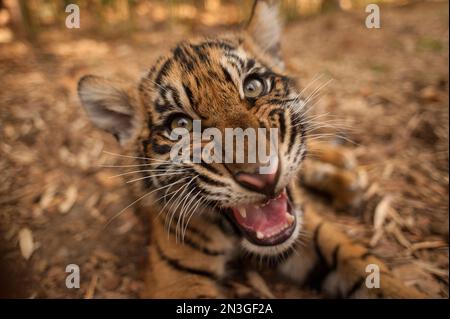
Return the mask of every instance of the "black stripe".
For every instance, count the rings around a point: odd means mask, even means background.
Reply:
[[[279,105],[283,105],[287,103],[288,101],[284,100],[286,99],[280,98],[274,98],[267,100],[267,104]]]
[[[286,130],[285,117],[283,110],[279,109],[274,109],[269,113],[269,117],[273,118],[273,117],[276,113],[278,116],[279,127],[281,136],[281,142],[283,143],[285,139]]]
[[[200,87],[201,87],[199,78],[198,77],[194,75],[194,78],[196,83],[197,89]]]
[[[215,79],[220,79],[220,77],[218,73],[217,73],[213,70],[208,70],[207,72],[210,78]]]
[[[171,59],[167,59],[164,63],[157,75],[155,81],[155,87],[157,87],[160,85],[163,78],[164,77],[168,74],[169,69],[171,68],[172,64],[173,63]]]
[[[320,250],[319,239],[320,231],[324,224],[325,223],[321,222],[314,231],[313,240],[315,251],[318,257],[326,263],[326,260],[322,253],[321,248]]]
[[[205,277],[210,279],[216,281],[219,279],[217,275],[216,274],[206,270],[194,268],[181,264],[179,260],[170,258],[163,253],[160,246],[156,243],[155,242],[156,249],[160,257],[169,265],[173,268],[177,270],[182,272],[186,272],[197,275]]]
[[[224,214],[225,218],[220,218],[214,221],[215,225],[225,234],[232,235],[237,235],[241,234],[241,232],[237,225],[233,221],[231,216],[227,213]]]
[[[198,177],[203,181],[208,184],[220,187],[225,187],[226,185],[226,184],[216,180],[214,180],[209,177],[205,175],[200,174]]]
[[[193,94],[191,90],[188,86],[183,83],[183,88],[185,92],[185,93],[188,98],[191,108],[195,110],[196,108],[196,103],[195,103]]]
[[[173,106],[167,103],[163,103],[157,102],[155,104],[155,108],[158,113],[164,113],[164,112],[173,110],[174,108]]]
[[[212,250],[206,247],[202,246],[194,242],[188,238],[184,238],[184,243],[189,245],[190,247],[203,253],[204,254],[211,256],[221,256],[225,255],[225,252],[224,251],[216,250]]]
[[[153,65],[147,74],[146,78],[149,79],[151,79],[154,74],[156,70],[156,66],[159,62],[160,61],[156,61],[155,65]]]
[[[283,76],[281,76],[280,79],[282,83],[284,91],[286,96],[289,95],[289,86],[293,83],[291,79],[287,77]]]
[[[219,40],[214,40],[205,42],[203,45],[204,45],[207,47],[217,47],[222,49],[226,51],[232,51],[236,49],[236,47],[229,42],[222,39],[217,39]]]
[[[150,177],[149,172],[143,171],[142,174],[144,178],[142,180],[146,188],[150,188],[153,186],[152,181]],[[142,140],[142,145],[144,152],[144,154],[141,154],[140,157],[144,158],[146,153],[147,153],[147,150],[149,142],[148,140],[144,140],[143,142]],[[142,159],[139,161],[143,164],[147,164],[147,161],[143,159]]]
[[[211,238],[202,231],[198,229],[194,226],[189,224],[187,229],[191,232],[195,234],[204,240],[209,242],[210,240],[211,242]]]
[[[220,175],[219,171],[216,168],[209,164],[203,161],[202,161],[198,164],[204,168],[209,171],[215,174]]]
[[[279,123],[281,138],[281,142],[284,143],[286,132],[285,116],[284,113],[279,115]]]
[[[330,269],[331,270],[335,270],[337,268],[338,260],[338,256],[340,248],[341,247],[340,244],[337,244],[333,251],[332,256],[332,263]]]
[[[326,277],[330,270],[324,257],[321,251],[318,243],[319,235],[320,230],[324,223],[320,223],[314,231],[313,240],[314,249],[318,259],[315,265],[311,269],[308,274],[306,278],[307,282],[305,284],[311,288],[315,290],[320,291],[321,289],[322,283]]]
[[[164,96],[166,101],[168,102],[168,96],[169,92],[172,92],[172,97],[174,101],[174,102],[178,108],[183,109],[183,105],[181,101],[179,92],[173,87],[168,85],[167,85],[165,90],[165,94]]]
[[[171,148],[171,146],[166,144],[162,145],[156,144],[154,140],[152,143],[152,149],[155,153],[162,154],[166,154],[170,152]]]
[[[222,66],[223,67],[221,67],[224,74],[225,78],[228,82],[234,83],[230,74],[228,70]]]
[[[290,152],[294,146],[295,140],[299,132],[299,127],[296,122],[297,122],[296,116],[292,116],[294,117],[291,117],[290,137],[288,147],[288,152]]]
[[[175,59],[179,62],[183,69],[184,69],[188,72],[192,72],[194,68],[194,61],[190,55],[186,51],[183,45],[179,45],[179,46],[175,48],[173,52],[174,56]]]
[[[203,47],[199,45],[195,45],[191,46],[201,61],[201,62],[206,64],[210,64],[209,58],[208,54],[205,53],[204,47]]]
[[[359,279],[358,279],[352,286],[349,291],[348,291],[344,297],[346,299],[350,298],[362,285],[365,282],[365,278],[363,277]]]
[[[226,255],[224,251],[217,250],[213,250],[206,247],[200,245],[189,238],[185,236],[186,237],[182,238],[182,244],[186,244],[192,248],[205,254],[211,256],[219,256]],[[173,235],[176,235],[176,230],[173,225],[170,225],[169,230]]]
[[[255,60],[253,59],[249,59],[246,64],[246,71],[249,71],[255,64]]]

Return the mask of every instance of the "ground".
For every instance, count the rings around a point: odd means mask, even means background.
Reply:
[[[85,72],[137,81],[163,51],[194,33],[212,33],[217,30],[173,25],[168,29],[135,33],[126,37],[104,38],[48,31],[37,45],[19,39],[0,46],[0,73],[2,79],[0,125],[0,216],[2,294],[15,297],[36,298],[136,298],[142,287],[142,269],[145,262],[148,233],[143,212],[130,208],[115,219],[115,214],[134,200],[121,177],[111,178],[124,170],[101,168],[103,164],[123,163],[124,159],[106,152],[121,153],[113,138],[92,128],[80,106],[76,93],[76,80]],[[290,23],[286,28],[283,44],[288,68],[301,87],[317,88],[332,79],[321,91],[311,113],[325,116],[316,120],[330,126],[320,129],[324,140],[346,144],[358,158],[358,169],[368,184],[361,207],[351,211],[337,211],[324,198],[311,195],[318,209],[338,224],[349,236],[368,246],[392,268],[393,272],[407,284],[436,297],[448,297],[448,2],[427,2],[399,7],[382,7],[382,29],[365,29],[365,12],[335,12]],[[281,297],[321,297],[316,293],[299,289],[282,280],[269,276],[263,280],[256,272],[250,272],[233,280],[234,296]],[[81,270],[81,288],[67,289],[65,283],[67,264],[78,264]],[[340,138],[331,136],[337,132]]]

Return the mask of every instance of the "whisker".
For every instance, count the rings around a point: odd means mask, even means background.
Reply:
[[[191,194],[195,189],[195,186],[191,191],[186,194],[186,195],[179,213],[178,212],[178,217],[176,226],[175,231],[176,242],[178,242],[178,235],[179,231],[178,230],[180,226],[180,221],[181,221],[185,210],[188,204],[189,203],[191,202],[193,198],[189,199]]]
[[[360,144],[352,140],[345,136],[333,133],[329,133],[331,134],[320,134],[317,136],[309,137],[307,136],[308,141],[311,141],[323,139],[325,137],[333,137],[345,140],[345,141],[354,145],[358,145]]]
[[[170,194],[174,193],[171,198],[167,201],[166,201],[164,205],[160,210],[155,218],[155,219],[161,215],[164,211],[165,208],[176,195],[179,192],[184,188],[182,187],[180,187],[180,188]],[[168,189],[170,189],[171,186],[175,185],[184,180],[190,178],[190,176],[183,178],[180,180],[176,182],[172,183]],[[167,196],[169,195],[164,195]],[[166,191],[167,193],[167,190]]]
[[[329,79],[329,80],[314,90],[305,101],[305,105],[306,104],[312,99],[316,96],[317,96],[318,92],[319,92],[329,84],[333,81],[335,80],[333,79]]]
[[[204,199],[201,195],[200,198],[194,206],[191,213],[190,214],[187,220],[184,230],[182,232],[182,238],[184,242],[184,240],[185,234],[187,230],[189,223],[191,219],[200,205],[205,202],[205,197]]]
[[[173,218],[176,213],[177,209],[181,203],[185,198],[186,195],[183,195],[185,191],[189,188],[189,185],[200,175],[197,175],[189,181],[183,188],[183,190],[181,194],[176,202],[177,203],[175,207],[172,212],[172,205],[170,208],[171,212],[169,221],[168,226],[168,238],[170,235],[170,231],[169,233],[171,223],[172,223]]]
[[[170,169],[164,168],[160,168],[162,169],[155,169],[141,170],[131,171],[115,175],[108,177],[110,178],[114,178],[127,175],[139,173],[150,172],[166,172]],[[183,168],[185,169],[180,169],[176,171],[181,173],[191,170],[188,168]]]
[[[163,163],[176,163],[176,162],[169,160],[170,161],[159,159],[145,157],[133,156],[121,154],[119,154],[107,151],[102,151],[105,153],[109,155],[110,155],[127,158],[137,159],[146,160],[155,161]]]
[[[188,212],[188,211],[191,205],[195,199],[200,193],[201,191],[199,190],[187,203],[184,208],[180,212],[176,228],[176,235],[177,237],[179,232],[181,233],[182,234],[183,233],[185,218],[185,214],[190,212]],[[184,236],[180,235],[180,236],[184,241]],[[181,227],[180,231],[179,230],[178,232],[179,225]],[[195,190],[195,188],[192,189],[191,192]],[[189,195],[192,193],[189,193],[188,196],[189,198]],[[180,221],[181,219],[181,223],[180,225]]]
[[[130,180],[126,181],[126,183],[132,183],[138,181],[155,177],[161,176],[165,176],[176,175],[182,174],[185,172],[174,172],[172,173],[154,174],[153,175],[145,176]]]
[[[163,186],[159,188],[157,188],[145,194],[134,201],[132,203],[128,205],[116,214],[105,224],[104,228],[108,227],[110,223],[123,213],[126,210],[132,206],[139,201],[153,193],[161,189],[168,187],[169,186]]]
[[[147,163],[143,164],[138,164],[120,165],[105,165],[101,164],[97,165],[97,167],[108,168],[119,168],[138,167],[147,166],[160,165],[164,165],[161,163]],[[180,165],[181,167],[180,163],[174,162],[171,163],[174,165]],[[169,161],[168,164],[170,163]]]

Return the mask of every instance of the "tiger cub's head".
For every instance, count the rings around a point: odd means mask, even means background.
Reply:
[[[284,65],[279,53],[281,29],[276,2],[269,1],[255,1],[250,21],[241,33],[222,37],[185,42],[178,45],[167,55],[159,59],[134,89],[126,90],[114,82],[95,76],[84,76],[79,83],[79,95],[85,109],[95,125],[113,134],[123,146],[131,146],[144,165],[142,181],[147,192],[153,192],[166,212],[186,221],[194,214],[203,214],[215,218],[231,218],[242,234],[242,244],[248,251],[261,255],[278,255],[292,247],[298,236],[301,226],[302,213],[293,207],[289,186],[293,182],[304,155],[305,149],[301,100],[292,80],[283,74]],[[226,130],[240,128],[246,132],[260,128],[277,128],[276,152],[265,160],[259,154],[253,162],[246,153],[244,162],[236,160],[236,154],[229,160],[207,162],[203,160],[178,162],[172,160],[171,152],[180,140],[171,137],[172,130],[183,128],[190,138],[200,122],[202,132],[214,128],[216,133],[224,133],[220,138],[215,138],[216,145],[222,144],[226,136]],[[195,144],[195,138],[190,139],[189,149],[194,149],[207,143],[202,136]],[[269,134],[256,134],[257,144],[266,139],[266,145],[272,145]],[[260,168],[265,165],[270,168],[262,174]],[[245,145],[244,152],[252,149]],[[248,142],[250,138],[244,135],[244,140]]]

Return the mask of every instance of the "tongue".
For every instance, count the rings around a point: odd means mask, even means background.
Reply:
[[[294,217],[287,212],[287,199],[286,194],[283,193],[276,198],[270,200],[265,204],[260,206],[252,205],[248,205],[238,206],[233,208],[233,214],[235,219],[240,226],[247,231],[254,232],[258,239],[267,238],[274,236],[292,224]]]

